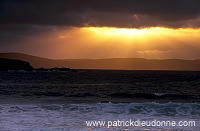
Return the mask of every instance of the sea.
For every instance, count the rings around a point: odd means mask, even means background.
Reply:
[[[86,70],[64,71],[0,71],[0,131],[127,131],[200,131],[200,72],[196,71],[149,71],[111,70]]]

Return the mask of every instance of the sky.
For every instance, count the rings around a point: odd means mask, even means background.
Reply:
[[[111,58],[136,58],[159,59],[170,59],[174,58],[181,59],[200,59],[200,0],[0,0],[0,52],[18,52],[47,58],[58,59],[88,59]]]

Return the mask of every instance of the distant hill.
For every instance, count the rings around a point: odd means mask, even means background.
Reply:
[[[0,71],[15,70],[26,70],[28,71],[33,69],[33,67],[27,62],[19,60],[10,59],[4,58],[0,58]]]
[[[172,59],[168,59],[160,60],[152,59],[152,60],[140,58],[118,58],[98,59],[70,59],[56,60],[43,58],[24,54],[18,53],[0,53],[0,57],[4,58],[15,59],[26,61],[30,63],[34,68],[45,68],[62,67],[66,67],[74,69],[108,69],[129,70],[193,70],[200,71],[200,60],[190,60]]]

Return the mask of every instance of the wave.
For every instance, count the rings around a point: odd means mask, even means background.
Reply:
[[[136,93],[132,94],[128,93],[114,93],[109,95],[112,97],[116,97],[127,98],[138,98],[153,99],[187,99],[185,100],[194,99],[198,99],[196,100],[200,99],[200,96],[198,95],[180,95],[172,94],[156,93],[151,94],[145,93]]]
[[[22,105],[16,104],[17,105],[6,104],[0,104],[0,125],[3,125],[1,129],[5,131],[9,130],[16,131],[75,131],[87,131],[91,130],[104,131],[109,130],[104,128],[98,127],[89,129],[84,122],[90,120],[102,120],[104,121],[137,119],[148,120],[155,120],[153,119],[162,120],[177,120],[175,121],[184,120],[194,120],[200,123],[200,104],[196,103],[169,103],[161,104],[148,102],[150,103],[121,103],[117,104],[109,103],[84,104],[58,104],[36,105]],[[186,131],[195,130],[199,128],[197,123],[197,127],[192,127],[180,129],[182,131]],[[121,128],[112,128],[108,131],[121,131],[125,129],[125,127]],[[147,129],[146,128],[138,127],[138,131]],[[164,131],[173,131],[168,129],[161,129]],[[179,131],[179,127],[174,130]]]
[[[141,114],[154,116],[200,116],[200,104],[194,103],[167,103],[163,104],[155,103],[121,103],[117,104],[109,103],[100,103],[96,104],[62,104],[42,105],[8,105],[6,104],[2,106],[1,104],[0,109],[0,113],[13,112],[26,112],[51,111],[66,112],[87,113],[93,113],[98,112],[104,114],[102,113],[119,114]]]

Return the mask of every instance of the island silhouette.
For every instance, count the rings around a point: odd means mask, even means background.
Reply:
[[[28,62],[20,60],[9,59],[5,58],[0,58],[0,71],[16,70],[24,70],[28,71],[33,70],[33,68]]]
[[[61,59],[57,60],[44,58],[20,53],[0,53],[0,58],[4,58],[20,60],[28,62],[34,67],[32,68],[53,68],[57,67],[60,68],[65,67],[73,69],[104,69],[125,70],[175,70],[200,71],[200,60],[192,60],[172,59],[164,59],[162,60],[158,59],[154,59],[134,58],[115,58],[95,59]]]

